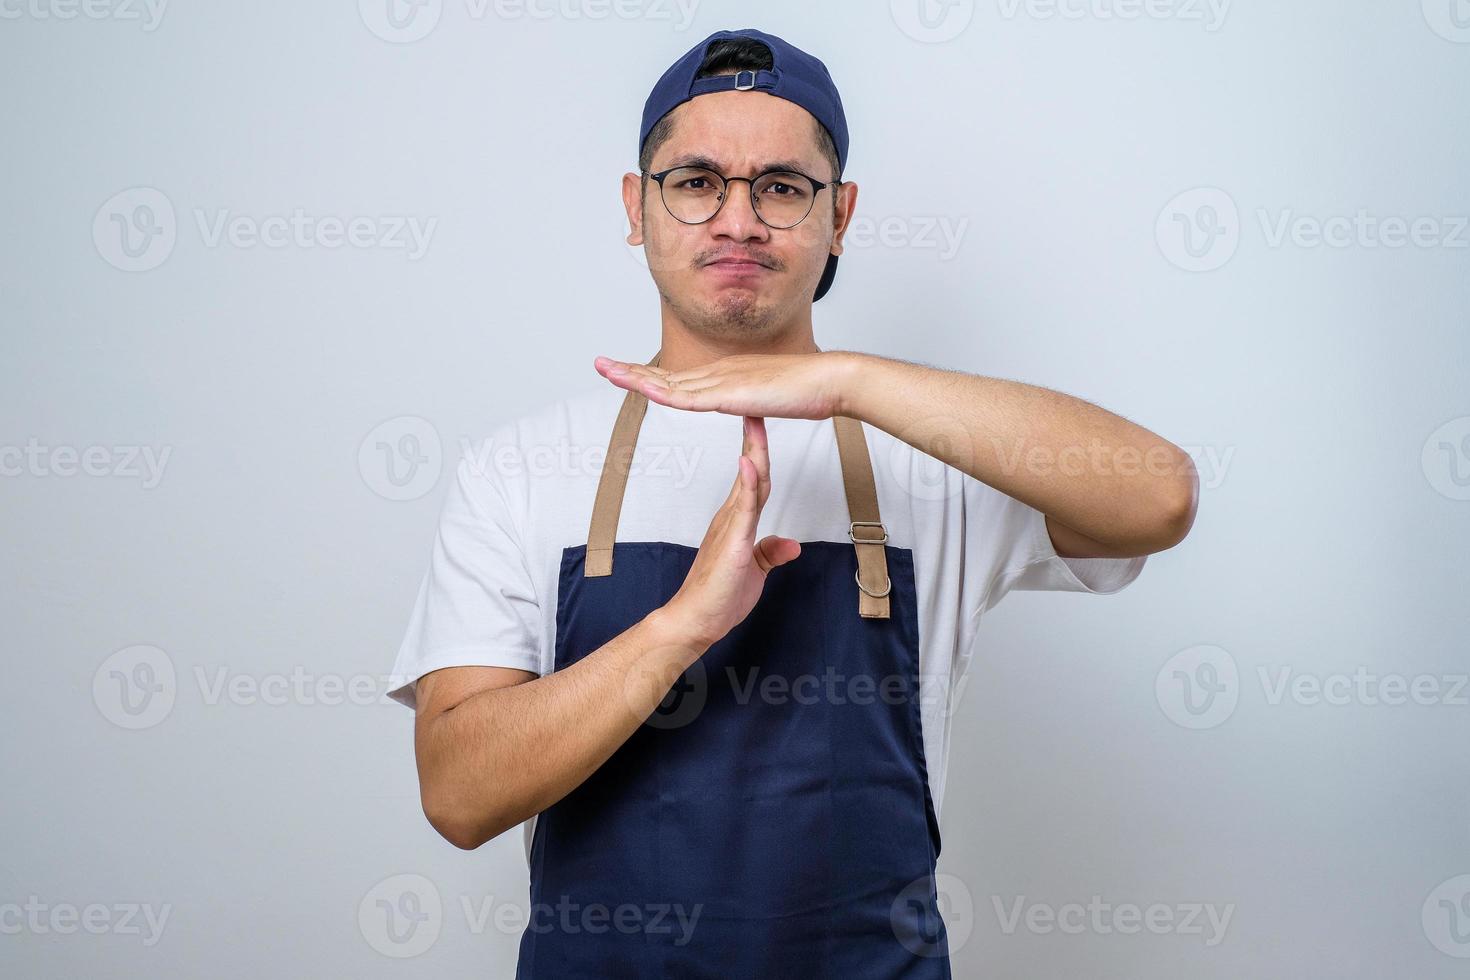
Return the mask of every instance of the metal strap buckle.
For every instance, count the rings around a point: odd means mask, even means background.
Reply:
[[[889,539],[886,529],[881,521],[851,521],[849,528],[849,538],[855,544],[886,544]],[[860,526],[867,527],[877,527],[883,530],[882,537],[878,539],[860,538],[855,535],[855,528]]]
[[[867,590],[860,579],[859,573],[855,572],[855,580],[860,590],[872,598],[879,598],[887,596],[891,591],[891,576],[885,576],[886,580],[886,584],[884,590],[878,594]]]
[[[756,72],[751,70],[742,70],[737,72],[735,79],[735,89],[741,91],[754,89],[756,84]],[[750,83],[746,85],[741,84],[741,77],[747,75],[750,77]]]

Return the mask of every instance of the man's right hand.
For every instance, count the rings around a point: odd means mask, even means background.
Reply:
[[[472,849],[549,807],[587,779],[656,711],[676,677],[749,614],[763,589],[767,570],[799,556],[797,541],[772,535],[755,544],[754,532],[771,484],[764,419],[747,417],[739,472],[729,496],[715,515],[686,579],[675,597],[611,640],[567,666],[540,677],[527,670],[453,665],[428,673],[418,681],[415,747],[424,810],[434,828],[457,847]]]
[[[728,497],[713,518],[683,585],[664,608],[672,622],[705,648],[717,642],[748,615],[761,595],[768,570],[799,557],[801,544],[792,539],[770,534],[757,543],[754,538],[759,518],[770,491],[769,454],[764,418],[745,416],[744,421],[744,443],[735,481]]]

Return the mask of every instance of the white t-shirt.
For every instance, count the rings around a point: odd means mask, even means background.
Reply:
[[[627,392],[611,384],[559,401],[501,425],[462,454],[444,502],[429,561],[394,668],[389,697],[414,708],[416,679],[438,668],[466,665],[514,667],[545,675],[553,669],[559,574],[563,548],[586,544],[596,489],[614,422]],[[1012,589],[1115,593],[1138,577],[1146,557],[1074,559],[1057,556],[1041,512],[865,423],[881,515],[892,546],[912,550],[918,610],[922,736],[930,789],[937,816],[944,798],[954,692],[971,658],[980,617]],[[660,541],[698,547],[734,481],[743,441],[740,416],[673,409],[650,402],[639,435],[617,529],[617,542]],[[772,487],[755,535],[850,543],[846,501],[832,421],[766,418]],[[528,858],[535,819],[523,824]]]

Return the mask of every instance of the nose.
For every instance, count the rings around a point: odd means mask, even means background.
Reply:
[[[718,237],[729,237],[739,240],[768,238],[768,229],[755,212],[754,207],[753,186],[749,181],[732,179],[727,181],[724,192],[725,197],[718,212],[709,222],[711,233]],[[736,187],[741,189],[740,195],[736,197]]]

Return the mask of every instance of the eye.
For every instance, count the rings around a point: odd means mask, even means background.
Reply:
[[[760,190],[760,194],[775,197],[783,197],[794,200],[807,196],[807,189],[799,178],[789,174],[778,174],[767,177]]]
[[[700,191],[712,189],[713,185],[707,177],[696,175],[679,178],[674,181],[674,187],[679,190]]]

